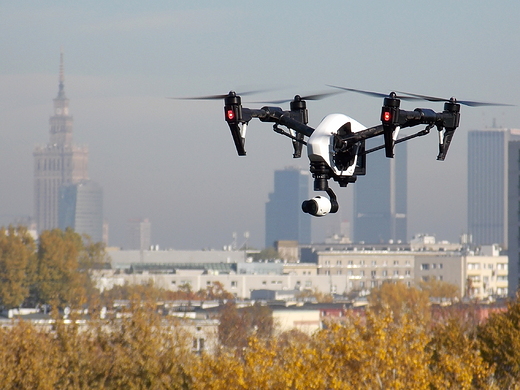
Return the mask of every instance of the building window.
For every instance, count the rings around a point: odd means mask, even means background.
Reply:
[[[429,270],[430,268],[430,264],[426,263],[422,263],[424,264],[421,264],[421,270]]]
[[[231,281],[231,288],[237,288],[237,281]]]
[[[371,263],[372,266],[376,266],[376,261],[373,260]]]
[[[383,270],[382,272],[382,276],[385,277],[389,276],[388,275],[388,271],[387,270]]]
[[[352,266],[353,265],[353,261],[351,260],[349,260],[348,263],[349,266]]]
[[[337,263],[337,265],[342,265],[342,261],[340,260],[338,260]]]
[[[360,276],[363,277],[365,276],[365,271],[361,270],[363,271],[360,271]]]
[[[374,278],[376,277],[376,272],[377,271],[373,270],[371,272],[371,277]]]
[[[395,260],[393,263],[394,266],[398,266],[399,265],[399,261]]]
[[[397,277],[399,276],[399,271],[397,270],[394,271],[394,276]]]

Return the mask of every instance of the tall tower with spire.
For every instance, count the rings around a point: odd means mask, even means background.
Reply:
[[[64,185],[75,184],[88,179],[87,165],[88,161],[88,149],[84,147],[74,146],[72,136],[73,119],[69,112],[69,99],[66,98],[64,88],[64,77],[63,52],[60,53],[59,83],[58,95],[54,100],[54,113],[50,118],[50,140],[47,145],[36,147],[33,153],[34,159],[34,216],[39,232],[59,227],[59,209],[60,187]]]

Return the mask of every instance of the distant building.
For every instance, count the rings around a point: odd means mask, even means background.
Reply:
[[[269,195],[269,200],[266,204],[265,219],[265,247],[274,247],[276,241],[296,241],[301,244],[307,244],[311,242],[311,215],[304,213],[301,209],[301,203],[309,198],[309,173],[296,168],[285,168],[287,169],[275,171],[274,178],[274,192]]]
[[[59,212],[59,228],[63,230],[67,228],[72,228],[76,233],[89,235],[93,242],[103,242],[103,195],[101,186],[93,181],[86,180],[73,184],[65,184],[60,187]]]
[[[469,130],[468,138],[468,232],[471,236],[473,244],[478,246],[498,244],[507,249],[508,225],[508,168],[509,152],[508,145],[509,141],[520,140],[520,130],[510,129]]]
[[[508,272],[509,296],[514,298],[519,287],[520,283],[520,141],[509,141],[508,166],[508,245],[509,267]]]
[[[360,176],[354,185],[354,242],[376,243],[407,242],[407,149],[405,144],[397,145],[394,158],[387,158],[383,151],[377,151],[368,155],[366,166],[367,176]],[[367,149],[376,146],[373,140],[367,140]]]
[[[148,218],[140,218],[136,219],[132,219],[128,221],[128,248],[126,249],[133,250],[141,250],[141,251],[150,249],[151,245],[151,224]]]
[[[34,217],[38,231],[49,230],[59,227],[59,209],[60,187],[65,184],[73,184],[88,179],[87,165],[88,159],[88,148],[75,146],[72,139],[72,131],[73,119],[69,112],[69,99],[66,98],[64,89],[63,54],[62,52],[60,59],[59,86],[58,94],[54,101],[54,115],[50,117],[50,139],[48,145],[36,147],[33,153],[34,159]]]
[[[364,296],[370,293],[371,289],[390,281],[399,281],[408,286],[417,286],[421,281],[438,280],[458,286],[459,298],[465,297],[482,300],[506,297],[508,292],[508,257],[500,254],[498,245],[480,247],[478,252],[469,252],[461,245],[444,242],[435,243],[431,236],[422,245],[416,240],[412,247],[408,244],[379,245],[337,244],[324,244],[308,246],[313,256],[313,262],[301,263],[267,262],[251,262],[243,251],[110,251],[112,269],[101,270],[95,279],[100,290],[125,283],[140,284],[152,281],[157,287],[175,291],[181,286],[190,285],[195,292],[218,283],[238,298],[250,299],[253,290],[282,291],[276,296],[291,295],[290,291],[317,291],[327,294],[343,294]]]

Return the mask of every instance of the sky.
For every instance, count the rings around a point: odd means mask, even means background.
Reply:
[[[104,215],[109,224],[109,246],[125,246],[127,220],[146,216],[152,223],[152,242],[162,248],[187,249],[219,249],[232,243],[234,232],[239,245],[246,241],[245,232],[249,232],[248,245],[263,248],[265,203],[273,190],[274,170],[295,166],[308,169],[308,158],[293,159],[291,141],[273,132],[270,124],[251,121],[246,140],[247,157],[237,157],[223,114],[223,101],[179,101],[167,97],[184,97],[252,90],[268,90],[243,101],[245,107],[260,108],[258,101],[288,99],[294,96],[326,91],[328,84],[387,93],[394,90],[451,98],[506,103],[516,107],[461,108],[461,122],[445,162],[437,162],[437,133],[408,142],[408,234],[425,233],[436,235],[437,239],[455,241],[466,231],[467,167],[467,131],[495,126],[520,128],[520,22],[520,2],[514,0],[498,2],[397,0],[386,4],[380,1],[191,1],[64,1],[0,0],[0,224],[33,214],[33,147],[48,143],[52,100],[57,96],[60,49],[64,52],[65,88],[74,120],[74,143],[89,146],[89,176],[104,188]],[[347,92],[309,103],[309,125],[315,127],[326,114],[345,113],[367,126],[378,125],[382,100]],[[342,190],[333,183],[340,205],[340,213],[313,220],[313,241],[318,242],[338,230],[341,220],[352,220],[352,185]],[[442,103],[402,102],[402,109],[421,107],[442,111]]]

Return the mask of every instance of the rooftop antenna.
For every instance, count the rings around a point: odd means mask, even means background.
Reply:
[[[60,50],[60,58],[59,77],[59,90],[58,97],[61,98],[65,97],[64,90],[64,62],[63,57],[64,59],[63,47],[61,47]]]

